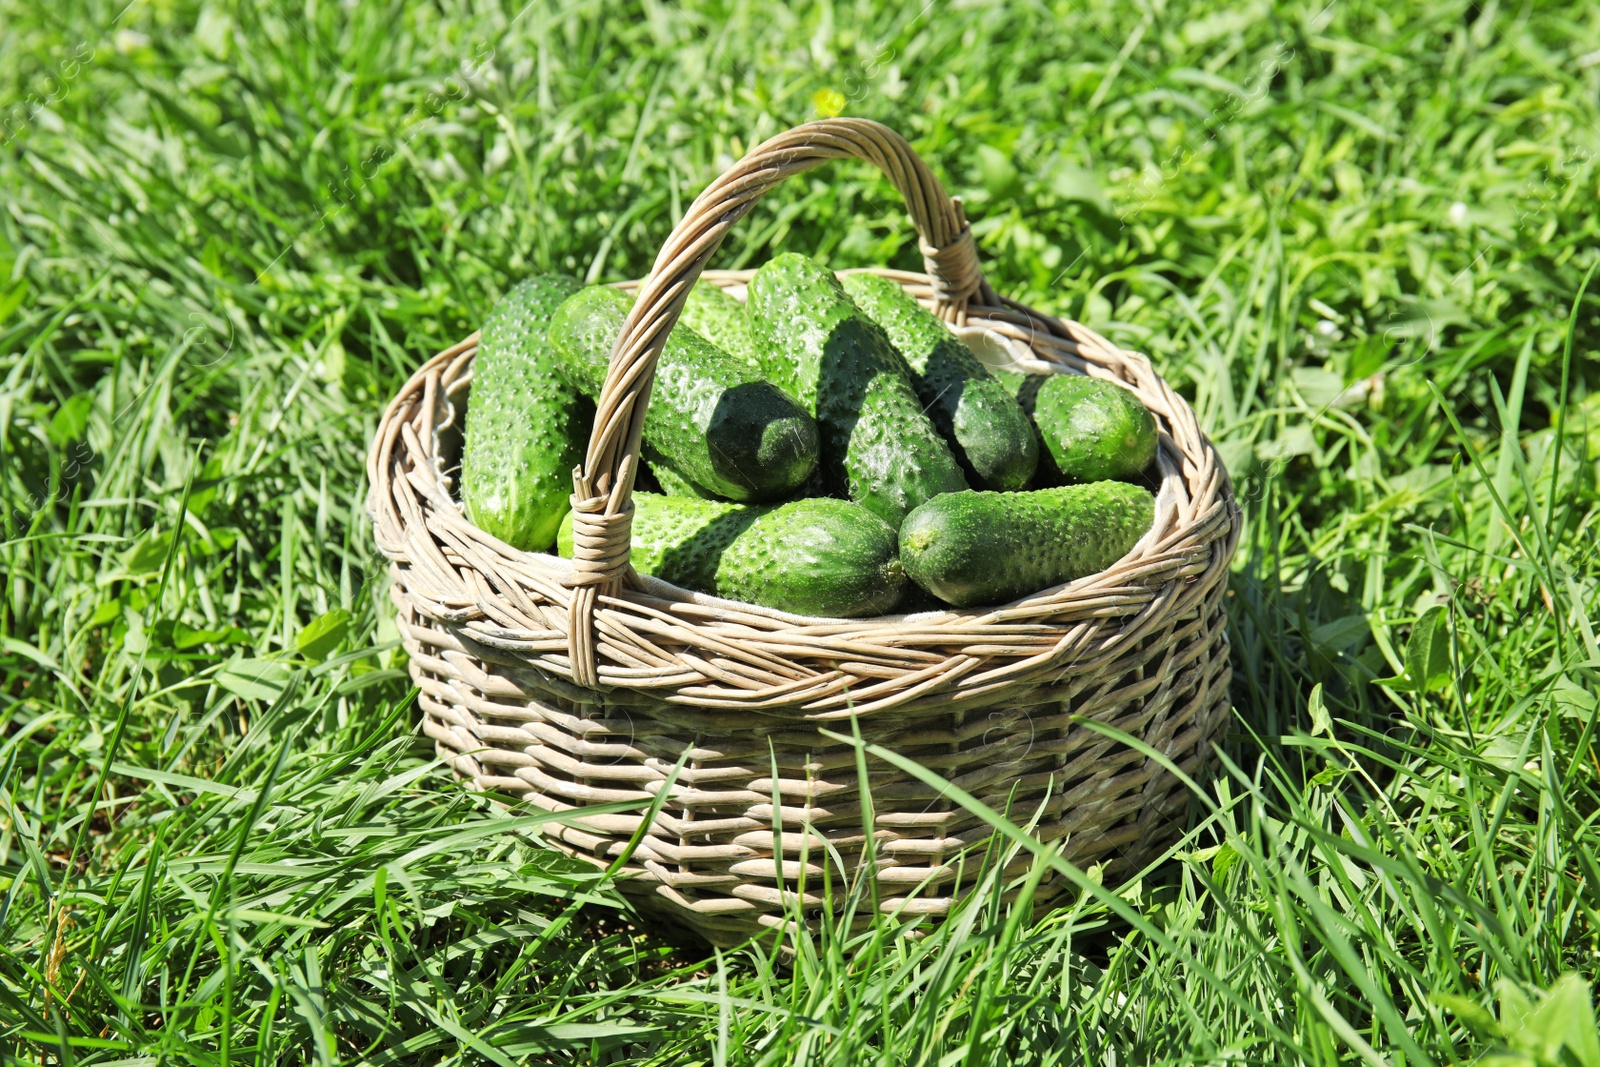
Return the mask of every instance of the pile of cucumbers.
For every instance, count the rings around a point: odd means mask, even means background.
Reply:
[[[807,616],[846,617],[1001,603],[1102,570],[1126,554],[1154,522],[1149,475],[1158,445],[1155,420],[1133,393],[1110,382],[1077,375],[1027,375],[990,371],[948,327],[887,278],[861,273],[843,278],[801,255],[784,253],[756,271],[743,304],[710,283],[698,282],[660,355],[643,429],[644,470],[635,489],[631,561],[636,570],[687,588]],[[633,301],[615,288],[548,274],[524,281],[504,296],[483,325],[468,409],[459,488],[468,515],[480,528],[520,550],[571,553],[570,474],[583,458],[609,358]]]

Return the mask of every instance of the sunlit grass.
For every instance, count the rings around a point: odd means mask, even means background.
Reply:
[[[1595,262],[1600,16],[1583,6],[1382,3],[962,6],[608,4],[29,4],[0,0],[0,1005],[0,1053],[31,1063],[191,1063],[1462,1063],[1497,1049],[1531,1064],[1600,1066],[1590,1005],[1600,954],[1595,726],[1600,677],[1595,297],[1577,295]],[[494,296],[531,269],[638,278],[692,196],[747,147],[824,109],[885,120],[908,136],[964,201],[998,291],[1084,321],[1151,358],[1192,400],[1227,460],[1248,518],[1229,597],[1237,715],[1217,774],[1197,785],[1191,833],[1168,856],[1122,887],[1040,853],[1009,883],[994,860],[1031,854],[1009,823],[970,902],[941,928],[848,927],[871,903],[858,883],[836,887],[837,928],[785,961],[767,944],[720,955],[637,928],[600,872],[574,869],[537,845],[538,820],[460,790],[421,741],[364,507],[364,451],[382,405],[418,361],[472,331]],[[717,265],[753,265],[781,246],[849,265],[917,266],[915,239],[891,188],[861,167],[836,165],[790,181],[744,222]],[[1051,871],[1082,886],[1077,904],[1049,914],[1028,907],[1029,882]]]

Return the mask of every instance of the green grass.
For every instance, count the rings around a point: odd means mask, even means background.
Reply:
[[[1587,5],[1380,2],[964,5],[519,3],[0,3],[0,1058],[65,1063],[319,1063],[1455,1064],[1497,1051],[1518,1064],[1600,1067],[1591,1004],[1600,951],[1599,693],[1600,301],[1579,291],[1596,262],[1600,15]],[[638,931],[601,875],[552,860],[528,815],[499,810],[452,784],[421,739],[363,506],[363,452],[382,404],[418,361],[473,329],[497,293],[536,268],[606,279],[642,276],[676,216],[721,167],[761,138],[809,117],[820,93],[903,131],[967,204],[995,288],[1144,350],[1195,405],[1228,461],[1249,520],[1229,596],[1238,711],[1219,774],[1197,786],[1193,834],[1130,886],[1106,887],[1082,871],[1080,901],[1050,915],[1000,906],[994,874],[950,922],[919,940],[888,924],[820,939],[785,970],[765,945],[715,955]],[[889,186],[859,166],[837,165],[790,182],[744,222],[718,264],[752,265],[782,247],[844,264],[916,265],[915,239]]]

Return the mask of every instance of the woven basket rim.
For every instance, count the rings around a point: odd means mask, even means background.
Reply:
[[[600,631],[625,644],[624,619],[710,649],[771,640],[825,662],[864,652],[870,661],[843,687],[813,671],[792,679],[732,677],[702,656],[676,663],[601,667],[602,690],[637,688],[657,699],[741,704],[767,715],[801,711],[807,720],[842,718],[923,701],[989,703],[1063,670],[1087,670],[1118,653],[1171,608],[1204,572],[1227,568],[1241,525],[1226,471],[1187,403],[1167,386],[1144,356],[1121,349],[1086,327],[1005,300],[1001,306],[970,305],[964,323],[993,330],[1026,349],[1053,372],[1083,373],[1119,382],[1137,393],[1161,426],[1161,490],[1156,524],[1134,549],[1110,569],[1000,605],[848,619],[804,617],[687,590],[641,575],[632,587],[599,598]],[[454,396],[470,385],[476,333],[430,360],[410,378],[387,408],[369,458],[369,508],[381,552],[412,572],[409,591],[439,617],[460,621],[482,651],[533,657],[543,671],[571,680],[560,611],[539,612],[532,627],[527,592],[562,608],[572,563],[550,553],[522,552],[471,526],[454,494],[452,471],[441,464],[440,441],[456,428]],[[860,268],[890,278],[931,307],[934,285],[926,274],[887,268]],[[940,644],[965,635],[971,654],[930,659],[914,653],[930,629]],[[704,271],[703,278],[726,289],[744,284],[754,271]],[[435,579],[432,598],[417,582],[418,571]],[[436,411],[432,423],[419,420],[428,409]],[[640,281],[615,283],[635,291]]]

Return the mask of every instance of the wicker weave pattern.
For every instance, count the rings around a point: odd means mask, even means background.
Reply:
[[[1087,329],[997,298],[978,274],[962,212],[900,138],[876,124],[839,120],[808,124],[756,150],[697,199],[643,284],[613,361],[585,468],[574,476],[585,556],[576,562],[515,550],[471,525],[454,499],[451,475],[459,450],[458,400],[469,386],[475,336],[433,358],[408,382],[386,412],[368,461],[377,545],[392,562],[393,594],[429,732],[460,777],[547,810],[654,797],[686,750],[688,763],[627,867],[629,890],[723,944],[783,919],[786,899],[816,907],[824,862],[855,868],[864,844],[854,751],[817,732],[851,730],[914,759],[988,802],[1030,819],[1075,862],[1128,863],[1164,841],[1185,804],[1179,784],[1153,761],[1073,721],[1086,716],[1137,736],[1187,770],[1197,770],[1227,714],[1228,659],[1222,598],[1240,523],[1225,471],[1187,406],[1139,355],[1119,349]],[[1000,607],[848,621],[810,619],[679,590],[626,567],[627,523],[642,413],[658,347],[726,228],[783,175],[847,154],[877,162],[907,197],[931,273],[883,272],[948,320],[998,332],[1051,370],[1114,378],[1134,390],[1159,420],[1161,488],[1153,531],[1111,570]],[[912,778],[871,763],[877,878],[884,908],[940,915],[960,883],[955,858],[988,833],[983,824]],[[603,863],[621,854],[643,814],[593,815],[553,836],[566,851]],[[750,272],[705,272],[711,282],[737,289]]]

